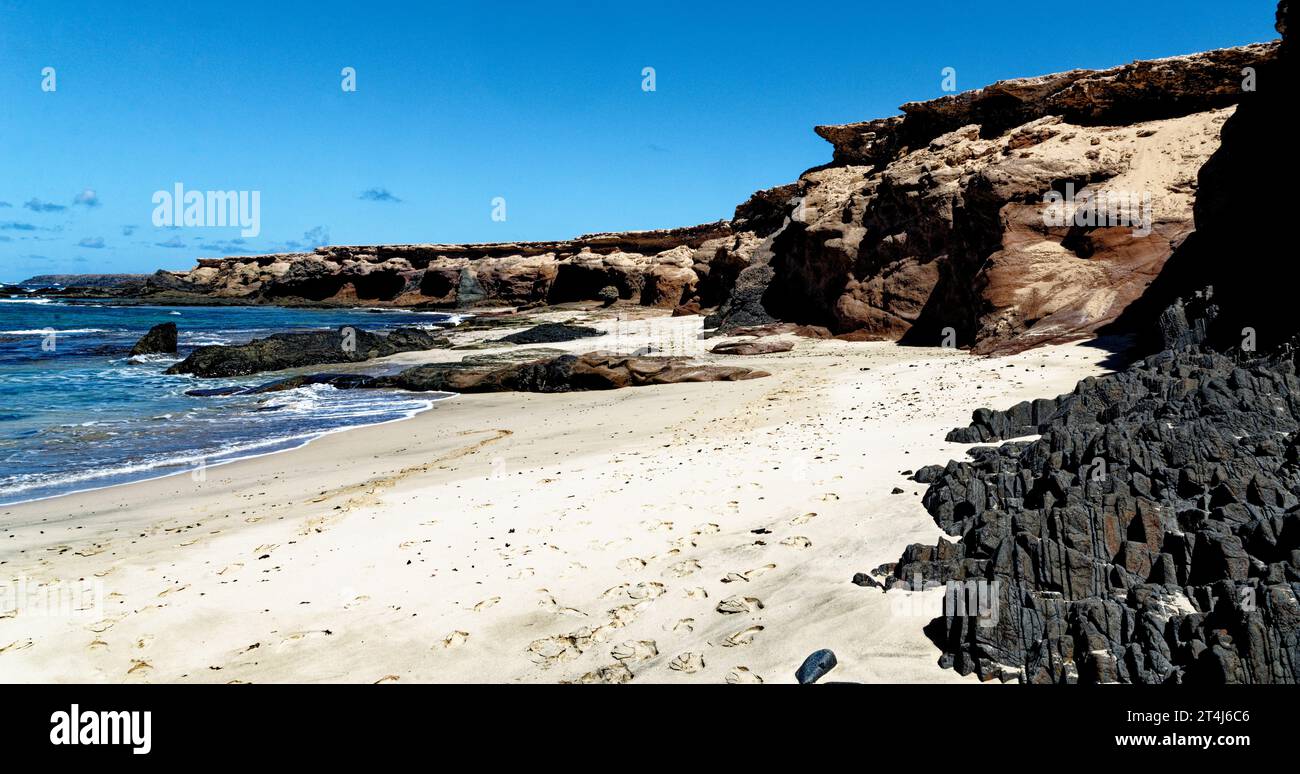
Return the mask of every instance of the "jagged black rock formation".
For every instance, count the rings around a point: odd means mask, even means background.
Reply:
[[[184,360],[168,369],[166,374],[193,374],[200,377],[230,377],[311,365],[330,363],[360,362],[401,352],[447,347],[451,342],[420,328],[397,328],[385,335],[346,327],[335,330],[276,334],[241,345],[211,345],[197,348]]]
[[[919,469],[914,480],[930,484],[922,502],[938,524],[961,541],[909,546],[898,563],[879,568],[905,581],[984,583],[996,599],[997,616],[946,615],[931,622],[926,631],[945,653],[939,662],[964,674],[1029,682],[1232,683],[1300,683],[1300,380],[1290,351],[1255,359],[1192,347],[1162,351],[1111,377],[1083,379],[1071,394],[996,411],[978,410],[970,427],[953,432],[949,440],[986,441],[1042,432],[1041,439],[971,449],[972,460]],[[1184,321],[1173,333],[1205,330],[1200,318]]]
[[[168,354],[177,352],[177,343],[178,331],[175,322],[166,322],[152,327],[143,337],[136,342],[129,354],[133,356],[148,354]]]

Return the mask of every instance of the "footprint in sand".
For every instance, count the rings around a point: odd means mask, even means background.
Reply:
[[[769,564],[743,572],[730,572],[720,580],[724,583],[743,582],[748,582],[776,568],[776,564]]]
[[[720,530],[720,526],[715,523],[706,523],[695,526],[690,534],[695,535],[717,534]]]
[[[535,572],[534,568],[523,568],[507,578],[511,580],[517,580],[534,576]]]
[[[809,512],[807,513],[793,517],[787,521],[790,526],[798,526],[807,523],[818,515],[814,512]]]
[[[185,590],[189,588],[189,583],[177,586],[172,586],[165,589],[156,595],[158,597],[163,597]]]
[[[602,543],[598,541],[592,541],[591,545],[595,550],[604,551],[613,549],[631,542],[631,538],[625,537],[617,540],[612,540]]]
[[[398,682],[401,678],[397,675],[390,674],[380,678],[372,683],[378,685],[378,684],[393,683]]]
[[[143,660],[131,659],[132,666],[127,670],[126,674],[129,675],[136,673],[151,671],[154,667],[148,662]]]
[[[623,583],[610,588],[601,594],[601,598],[606,599],[610,598],[623,597],[630,585],[629,583]]]
[[[633,599],[640,600],[650,600],[655,599],[666,593],[667,589],[664,584],[656,582],[640,582],[628,590],[628,596]]]
[[[639,602],[626,604],[608,611],[611,618],[608,625],[612,628],[620,628],[628,626],[637,620],[645,607],[651,604],[651,600],[644,600]]]
[[[232,563],[234,564],[227,565],[216,573],[220,576],[224,576],[229,573],[232,573],[243,568],[244,564],[242,563]]]
[[[669,545],[675,550],[688,550],[697,547],[696,541],[691,536],[683,536],[672,541]]]
[[[276,648],[277,652],[281,652],[287,648],[292,647],[305,641],[323,638],[332,635],[332,631],[325,629],[321,630],[309,630],[294,632],[288,635],[277,644]]]
[[[698,672],[705,667],[705,663],[703,654],[696,652],[685,652],[673,658],[669,664],[670,670],[691,674]]]
[[[532,641],[528,647],[530,659],[535,663],[548,668],[557,663],[574,659],[581,655],[572,635],[555,635]]]
[[[615,646],[611,651],[611,657],[620,662],[628,662],[635,663],[651,659],[658,655],[657,644],[652,640],[627,640]]]
[[[784,546],[805,549],[811,547],[812,543],[809,538],[802,536],[791,536],[780,541],[780,544]]]
[[[627,665],[620,663],[601,667],[591,672],[587,673],[569,682],[581,684],[624,684],[629,682],[634,678]]]
[[[700,570],[701,566],[697,560],[692,559],[688,559],[672,564],[667,568],[667,572],[671,575],[679,578],[686,577]]]
[[[728,636],[721,643],[723,647],[737,647],[750,644],[758,633],[766,628],[760,625],[752,626]]]
[[[532,641],[527,648],[531,660],[547,669],[557,663],[575,659],[595,644],[604,641],[604,627],[584,627],[571,633],[551,636]]]
[[[693,587],[684,590],[684,594],[687,598],[694,599],[706,599],[709,597],[706,589],[702,587]]]
[[[146,649],[155,641],[155,637],[151,635],[147,635],[140,638],[136,641],[135,646],[138,649]]]
[[[651,532],[660,531],[672,531],[674,523],[670,521],[652,520],[642,521],[640,526],[644,529]]]
[[[28,638],[29,639],[18,640],[3,646],[0,646],[0,654],[19,651],[33,647],[34,641]]]
[[[96,634],[100,634],[111,628],[122,619],[123,615],[110,618],[106,618],[87,626],[87,629]]]
[[[447,649],[455,648],[465,643],[470,636],[468,632],[457,630],[452,632],[442,639],[440,644],[442,648]]]
[[[760,676],[754,673],[748,668],[744,666],[738,666],[727,674],[725,681],[729,684],[762,684],[764,681]]]
[[[695,618],[683,618],[675,621],[668,621],[663,624],[663,630],[670,632],[674,632],[689,633],[694,631]]]
[[[719,602],[716,608],[717,612],[725,614],[731,614],[750,613],[763,608],[764,604],[757,597],[743,597],[739,595],[733,595]]]
[[[576,617],[586,617],[586,613],[574,608],[560,605],[546,588],[536,590],[544,596],[538,603],[540,607],[547,610],[558,614]]]
[[[493,596],[479,602],[474,605],[471,609],[475,612],[482,612],[494,606],[500,602],[501,598],[497,596]]]
[[[630,557],[620,561],[616,566],[618,570],[627,571],[632,571],[639,570],[646,567],[647,561],[637,557]]]

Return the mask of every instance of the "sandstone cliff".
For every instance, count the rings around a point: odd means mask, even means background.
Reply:
[[[1134,331],[1145,335],[1146,350],[1193,342],[1177,340],[1181,334],[1160,327],[1168,307],[1178,299],[1198,295],[1211,301],[1213,322],[1198,336],[1218,349],[1253,347],[1260,352],[1285,346],[1300,334],[1300,317],[1295,316],[1292,286],[1283,280],[1295,249],[1291,232],[1294,203],[1291,187],[1298,175],[1292,114],[1297,70],[1297,57],[1289,23],[1289,1],[1281,0],[1276,13],[1276,28],[1283,38],[1276,55],[1257,69],[1258,89],[1244,95],[1239,108],[1223,126],[1222,142],[1198,174],[1198,195],[1194,205],[1195,233],[1177,247],[1157,282],[1112,326],[1115,331]]]
[[[1219,146],[1218,133],[1242,93],[1243,68],[1264,68],[1278,56],[1276,42],[1133,64],[1105,71],[1079,71],[997,83],[976,91],[903,106],[901,116],[816,130],[835,146],[833,163],[803,174],[786,204],[787,222],[762,243],[712,323],[750,325],[775,319],[824,325],[839,333],[938,345],[949,327],[959,343],[987,353],[1083,335],[1113,320],[1148,287],[1175,248],[1192,232],[1198,172]],[[1075,201],[1104,192],[1112,196],[1103,221],[1047,223],[1045,198],[1073,191]],[[1115,204],[1125,194],[1143,203],[1123,213]]]
[[[197,268],[185,273],[159,272],[151,281],[157,289],[202,294],[224,298],[281,301],[290,299],[403,306],[461,307],[484,301],[513,304],[548,303],[594,299],[604,287],[616,287],[620,298],[669,309],[694,298],[707,305],[716,304],[753,248],[747,234],[734,234],[731,222],[722,222],[669,230],[587,235],[568,241],[475,244],[428,244],[322,247],[310,252],[199,260]]]
[[[834,148],[832,163],[805,172],[797,182],[755,193],[728,221],[670,230],[588,235],[569,241],[464,245],[437,244],[321,247],[311,253],[206,259],[188,273],[159,272],[150,282],[154,290],[265,302],[292,301],[450,307],[490,302],[522,305],[596,299],[611,285],[622,299],[659,307],[715,308],[707,324],[727,328],[781,321],[818,325],[852,336],[938,345],[947,339],[980,352],[1006,351],[1096,332],[1141,299],[1170,256],[1194,232],[1199,170],[1220,150],[1219,133],[1243,96],[1244,71],[1271,72],[1280,56],[1278,42],[1130,64],[1100,72],[1083,70],[1001,82],[974,91],[904,105],[900,116],[816,129]]]

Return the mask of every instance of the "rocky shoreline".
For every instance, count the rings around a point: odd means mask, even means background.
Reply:
[[[1138,336],[1140,361],[1107,377],[1084,379],[1068,394],[975,411],[969,425],[947,433],[950,442],[973,444],[965,460],[921,467],[911,479],[928,487],[921,501],[936,524],[955,540],[912,544],[894,561],[853,581],[895,595],[947,585],[945,608],[925,629],[945,667],[981,678],[1030,683],[1300,683],[1300,326],[1289,312],[1286,283],[1246,270],[1289,249],[1281,197],[1266,193],[1262,218],[1249,207],[1252,175],[1276,152],[1293,166],[1278,129],[1294,64],[1286,0],[1276,16],[1283,41],[1003,82],[971,92],[903,105],[900,116],[816,129],[834,148],[833,159],[791,184],[757,192],[727,220],[688,228],[590,235],[567,241],[322,247],[308,253],[203,259],[189,272],[163,272],[116,287],[123,297],[170,303],[364,305],[447,309],[489,304],[528,309],[575,302],[701,314],[714,333],[758,338],[714,346],[713,355],[756,356],[790,351],[792,342],[763,339],[768,334],[954,346],[993,356],[1108,332]],[[323,373],[292,376],[257,387],[190,391],[195,396],[282,391],[313,384],[433,392],[563,392],[768,377],[767,371],[666,357],[534,349],[420,364],[389,375]],[[414,328],[381,335],[343,330],[273,336],[236,347],[201,347],[167,372],[224,378],[453,346],[451,341]],[[1082,193],[1141,193],[1138,222],[1111,208],[1089,222],[1048,223],[1045,202]],[[503,346],[570,342],[602,333],[572,325],[542,325],[479,344]],[[175,327],[157,333],[143,351],[175,351]],[[39,291],[68,297],[115,292],[100,287]],[[1262,75],[1260,92],[1242,88],[1245,71]],[[1248,246],[1246,261],[1232,261],[1238,238]]]
[[[1243,239],[1252,249],[1245,265],[1225,266],[1228,229],[1240,233],[1247,181],[1228,169],[1230,160],[1279,149],[1276,120],[1287,97],[1275,87],[1253,95],[1226,127],[1224,145],[1203,171],[1195,223],[1197,237],[1178,248],[1176,262],[1121,324],[1141,325],[1143,343],[1160,351],[1113,375],[1083,381],[1068,395],[1018,404],[1005,411],[976,410],[968,427],[952,430],[947,440],[977,444],[1039,434],[1039,439],[970,449],[971,460],[922,468],[914,479],[930,485],[922,501],[938,526],[961,541],[909,546],[898,562],[877,568],[897,587],[949,586],[944,612],[926,630],[944,654],[939,662],[964,674],[1035,683],[1300,683],[1300,377],[1297,373],[1300,325],[1285,309],[1277,287],[1249,283],[1251,261],[1257,266],[1290,242],[1281,218],[1256,216]],[[1278,6],[1277,27],[1284,40],[1263,75],[1274,82],[1294,74],[1287,1]],[[1200,289],[1161,308],[1173,292]],[[1260,206],[1265,215],[1280,204],[1269,200]]]
[[[831,162],[806,171],[796,182],[756,192],[728,220],[682,228],[587,235],[563,241],[474,244],[423,244],[320,247],[311,252],[204,258],[189,272],[160,272],[109,291],[69,287],[42,292],[70,297],[98,293],[172,303],[363,305],[448,309],[488,304],[529,307],[579,301],[630,304],[708,314],[708,326],[726,329],[780,322],[824,327],[834,335],[932,345],[947,343],[995,354],[1090,335],[1114,322],[1143,298],[1172,255],[1190,235],[1199,198],[1197,176],[1217,149],[1220,130],[1239,104],[1255,96],[1243,87],[1243,71],[1271,72],[1280,62],[1281,44],[1274,42],[1135,63],[1100,71],[1079,70],[1000,82],[981,89],[903,105],[899,116],[815,129],[834,148]],[[1047,202],[1066,195],[1096,204],[1095,219],[1052,224]]]
[[[240,345],[213,345],[198,347],[183,360],[167,369],[166,374],[189,374],[206,378],[242,376],[297,367],[335,363],[357,363],[402,352],[426,350],[450,346],[448,339],[434,335],[421,328],[397,328],[383,335],[348,327],[336,330],[276,334]]]
[[[922,501],[937,524],[960,541],[909,547],[898,563],[880,568],[905,587],[956,582],[944,613],[926,629],[945,654],[939,663],[965,674],[1029,682],[1240,683],[1294,683],[1300,681],[1300,385],[1293,354],[1250,359],[1190,346],[1159,353],[1113,376],[1082,381],[1072,394],[996,412],[977,410],[970,427],[952,431],[949,441],[999,441],[1033,432],[1041,439],[970,449],[971,461],[922,468],[914,479],[930,485]],[[971,591],[992,595],[996,616],[972,615],[964,595]]]

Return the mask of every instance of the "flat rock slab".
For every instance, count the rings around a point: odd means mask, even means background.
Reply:
[[[787,341],[770,341],[756,340],[725,343],[717,345],[708,351],[712,353],[728,355],[759,355],[791,351],[794,347],[794,343]]]

